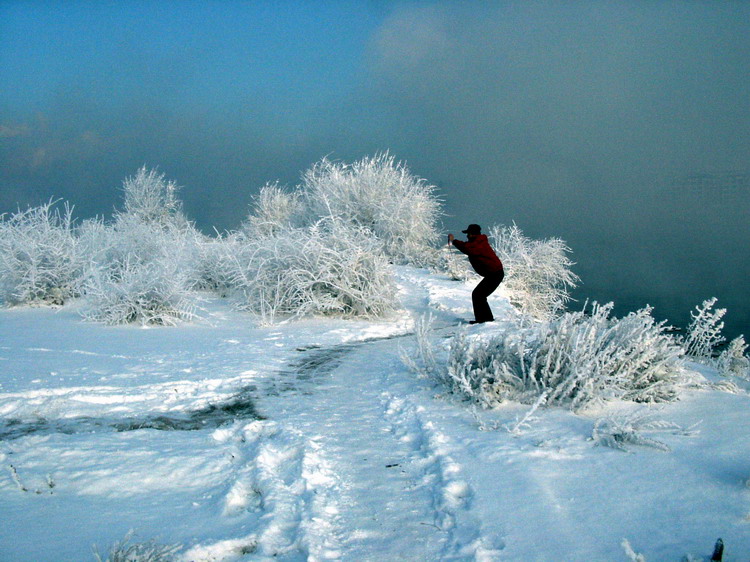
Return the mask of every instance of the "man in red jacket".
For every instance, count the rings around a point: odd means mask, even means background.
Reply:
[[[481,227],[476,224],[470,224],[467,229],[461,232],[467,234],[468,242],[456,240],[452,233],[448,235],[448,239],[458,250],[467,255],[474,270],[483,278],[472,292],[472,298],[475,320],[469,323],[474,324],[494,321],[494,317],[488,303],[487,298],[498,288],[504,277],[503,264],[489,244],[487,236],[481,233]]]

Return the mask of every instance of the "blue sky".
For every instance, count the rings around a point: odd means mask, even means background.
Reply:
[[[106,2],[1,0],[0,17],[0,213],[59,197],[73,202],[80,216],[107,215],[120,203],[120,182],[144,164],[157,168],[179,183],[187,214],[204,230],[236,228],[248,211],[252,195],[269,180],[293,186],[307,168],[324,156],[349,161],[386,149],[440,189],[446,208],[445,230],[458,231],[470,222],[516,224],[532,238],[561,237],[572,247],[584,285],[578,297],[626,303],[620,311],[651,303],[671,318],[715,294],[744,327],[750,325],[750,308],[744,287],[750,273],[748,207],[750,185],[750,1],[367,1],[136,1]],[[732,192],[713,199],[691,192],[691,177],[745,177]]]
[[[117,2],[15,2],[6,0],[2,5],[0,65],[16,87],[6,92],[3,101],[16,111],[49,104],[55,96],[71,90],[94,97],[99,104],[119,104],[127,100],[157,96],[169,105],[206,107],[219,111],[230,111],[237,106],[272,101],[279,107],[299,109],[344,95],[361,71],[366,43],[379,19],[368,3],[322,2],[155,2],[139,1]]]

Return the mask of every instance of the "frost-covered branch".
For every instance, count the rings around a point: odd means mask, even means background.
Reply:
[[[167,545],[157,543],[153,539],[146,542],[131,542],[135,534],[131,529],[123,539],[112,544],[107,553],[107,557],[103,559],[99,553],[95,544],[93,548],[93,555],[97,562],[170,562],[175,560],[177,553],[182,549],[182,545],[176,544]]]
[[[596,445],[601,445],[624,451],[629,453],[628,445],[650,447],[667,452],[671,449],[667,444],[644,435],[644,433],[665,432],[687,435],[692,435],[696,433],[695,426],[684,428],[674,423],[655,418],[651,412],[636,411],[630,414],[621,416],[609,416],[596,420],[592,432],[592,439]]]
[[[750,380],[750,358],[747,354],[748,345],[745,341],[744,336],[741,335],[730,342],[726,349],[720,354],[716,363],[719,372],[726,376],[735,376],[746,380]]]
[[[726,314],[726,309],[711,310],[718,300],[714,297],[705,301],[691,313],[692,320],[687,331],[683,346],[687,355],[699,359],[711,359],[715,348],[726,339],[720,334],[725,324],[720,320]]]
[[[621,545],[627,557],[630,562],[646,562],[646,559],[644,555],[635,552],[630,543],[627,539],[622,539]]]
[[[501,226],[493,226],[489,231],[490,242],[504,265],[506,275],[503,284],[511,302],[524,313],[541,320],[549,320],[563,311],[570,300],[569,291],[575,287],[580,280],[571,270],[573,263],[567,255],[572,251],[561,239],[532,240],[523,235],[520,229],[515,225],[509,227]]]

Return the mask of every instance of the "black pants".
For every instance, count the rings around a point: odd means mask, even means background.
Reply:
[[[489,275],[483,278],[475,288],[472,293],[472,298],[475,320],[478,323],[493,321],[494,317],[486,298],[490,295],[498,288],[504,277],[504,271]]]

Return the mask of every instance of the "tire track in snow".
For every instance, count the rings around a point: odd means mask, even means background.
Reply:
[[[424,408],[417,406],[406,398],[395,396],[385,391],[382,397],[384,416],[391,425],[393,434],[402,442],[408,444],[412,451],[412,464],[420,469],[422,475],[416,485],[429,489],[434,513],[434,524],[444,535],[440,560],[478,560],[485,561],[496,560],[505,544],[495,544],[482,534],[480,520],[470,511],[474,492],[468,482],[464,479],[462,467],[450,454],[458,449],[448,436],[438,430],[434,423],[423,419]]]

